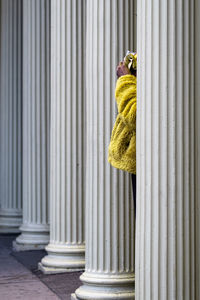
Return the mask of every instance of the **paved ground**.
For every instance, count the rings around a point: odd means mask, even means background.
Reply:
[[[0,235],[0,300],[55,300],[59,299],[66,300],[71,300],[70,295],[82,284],[79,280],[80,273],[70,273],[51,275],[45,275],[37,269],[37,264],[45,254],[45,251],[39,251],[41,250],[34,251],[16,252],[12,252],[12,241],[17,237],[10,235]]]

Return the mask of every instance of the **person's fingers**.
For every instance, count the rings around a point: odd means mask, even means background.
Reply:
[[[120,62],[119,63],[116,69],[116,74],[118,78],[124,75],[130,74],[131,73],[129,69],[127,67],[124,61],[122,63],[122,61]]]
[[[116,73],[118,77],[122,76],[122,72],[121,68],[118,68]]]
[[[117,66],[116,73],[119,73],[121,69],[121,67],[119,66]]]
[[[123,62],[119,62],[119,65],[118,63],[117,68],[122,66],[123,64]]]

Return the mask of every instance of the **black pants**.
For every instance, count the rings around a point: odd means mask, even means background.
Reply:
[[[135,218],[136,216],[136,176],[137,175],[133,174],[130,176],[132,177],[132,181],[133,193],[134,209],[135,213]]]

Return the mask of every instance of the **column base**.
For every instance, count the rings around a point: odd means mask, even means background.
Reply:
[[[35,225],[23,225],[20,227],[21,235],[16,238],[16,241],[13,242],[13,248],[16,252],[17,251],[38,250],[45,249],[45,248],[49,241],[49,226],[47,225],[37,225],[33,224]]]
[[[95,274],[84,272],[80,277],[81,281],[83,282],[83,286],[79,287],[74,294],[70,295],[72,300],[76,299],[95,300],[112,299],[131,300],[135,299],[135,279],[134,274],[121,274],[117,275],[107,274],[109,275],[95,273]]]
[[[13,209],[1,209],[0,212],[0,233],[20,233],[20,231],[19,227],[21,226],[22,222],[22,212],[21,210]]]
[[[67,268],[45,267],[41,262],[39,263],[38,264],[38,269],[43,272],[43,274],[47,275],[50,274],[66,273],[71,272],[77,272],[84,271],[84,268],[76,268],[78,269],[72,268],[74,269]]]
[[[48,255],[43,258],[41,262],[41,263],[38,264],[38,268],[45,274],[52,274],[69,272],[84,271],[85,267],[85,246],[83,245],[65,245],[49,244],[45,249],[48,253]]]

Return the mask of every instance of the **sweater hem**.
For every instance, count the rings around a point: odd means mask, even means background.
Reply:
[[[116,162],[112,157],[112,159],[108,159],[109,163],[114,167],[121,170],[125,171],[132,174],[136,175],[136,173],[135,168],[133,168],[126,166],[121,162],[122,163]]]

